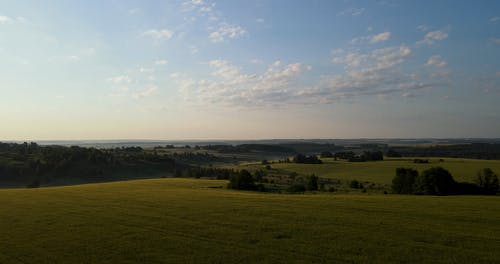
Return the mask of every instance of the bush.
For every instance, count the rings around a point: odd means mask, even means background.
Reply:
[[[335,156],[329,151],[323,151],[325,152],[321,152],[320,157],[323,158],[331,158]]]
[[[228,185],[228,188],[232,189],[247,190],[255,190],[256,188],[253,177],[252,177],[251,173],[246,170],[241,170],[239,173],[235,174],[230,177],[230,181]]]
[[[305,192],[306,190],[306,186],[302,183],[295,183],[291,185],[287,188],[288,193],[289,192],[294,192],[292,193],[301,192]]]
[[[314,155],[308,156],[301,154],[297,154],[297,155],[293,157],[293,163],[313,164],[321,164],[322,162],[318,157]]]
[[[414,186],[416,179],[418,176],[418,171],[415,170],[410,168],[397,168],[396,171],[396,176],[393,178],[392,183],[392,192],[398,194],[410,194],[414,193]]]
[[[363,188],[363,186],[360,182],[356,180],[352,180],[349,184],[350,188],[359,189]]]
[[[449,172],[445,169],[441,167],[433,167],[422,172],[416,179],[414,187],[414,191],[416,194],[435,195],[446,195],[453,194],[456,188],[456,183]]]
[[[483,194],[496,194],[496,193],[499,189],[499,181],[497,175],[489,168],[484,168],[484,169],[478,172],[476,178],[475,177],[475,182],[480,189]]]
[[[314,191],[318,190],[318,177],[313,174],[314,175],[308,176],[306,180],[307,180],[305,187],[306,187],[306,190],[310,191]]]

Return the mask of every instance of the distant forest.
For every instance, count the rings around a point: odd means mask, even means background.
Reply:
[[[444,157],[461,158],[484,159],[500,159],[500,143],[472,143],[470,144],[444,145],[440,145],[425,147],[391,147],[388,152],[389,156],[419,157]]]

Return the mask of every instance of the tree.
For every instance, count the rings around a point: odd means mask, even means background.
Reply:
[[[239,173],[235,174],[230,177],[230,181],[228,185],[228,188],[232,189],[247,190],[255,190],[256,188],[253,177],[252,177],[251,173],[246,170],[241,170]]]
[[[396,176],[393,178],[392,183],[392,189],[393,193],[402,194],[412,194],[414,191],[414,187],[416,179],[418,176],[418,171],[415,170],[410,168],[397,168],[396,171]]]
[[[417,177],[414,185],[415,189],[414,190],[416,194],[435,195],[447,195],[451,194],[455,191],[456,183],[453,178],[451,174],[445,169],[441,167],[434,167],[424,171]]]
[[[478,172],[476,178],[475,177],[475,182],[481,190],[482,193],[487,194],[496,194],[496,193],[499,189],[499,181],[497,175],[489,168],[484,168]]]
[[[313,174],[311,176],[307,177],[306,185],[305,186],[306,190],[310,191],[314,191],[318,190],[318,176],[317,176]]]
[[[329,151],[323,151],[325,152],[321,152],[320,157],[323,158],[332,158],[334,155]]]

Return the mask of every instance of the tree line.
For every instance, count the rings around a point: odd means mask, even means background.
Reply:
[[[439,195],[483,194],[488,195],[492,195],[497,193],[499,189],[499,183],[497,175],[489,168],[486,168],[479,171],[474,179],[474,183],[456,182],[449,171],[441,167],[433,167],[420,173],[416,170],[411,168],[396,168],[396,174],[392,181],[392,192],[399,194]]]

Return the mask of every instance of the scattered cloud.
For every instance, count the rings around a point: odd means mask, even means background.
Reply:
[[[130,83],[132,82],[132,78],[131,78],[127,75],[120,75],[122,76],[118,76],[112,77],[107,79],[108,82],[111,82],[117,84]]]
[[[190,48],[190,53],[193,55],[197,54],[199,51],[199,49],[195,46],[190,46],[189,50]]]
[[[67,59],[70,61],[75,62],[80,60],[80,57],[75,55],[69,55],[71,56],[67,56]]]
[[[14,18],[12,17],[1,15],[0,16],[0,25],[10,24],[19,23],[26,23],[27,21],[27,19],[23,17],[19,16]]]
[[[141,34],[144,36],[149,37],[157,41],[165,40],[169,40],[173,36],[174,32],[170,30],[166,29],[150,29],[145,31]]]
[[[358,16],[363,14],[365,10],[365,8],[349,8],[340,12],[338,15],[343,15]]]
[[[417,44],[423,44],[432,45],[439,41],[446,39],[448,37],[448,33],[445,32],[440,30],[436,30],[438,31],[433,31],[429,32],[425,35],[423,40],[418,41]]]
[[[353,44],[361,44],[365,43],[374,44],[388,40],[391,36],[391,32],[384,32],[374,35],[359,37],[352,39],[350,43]]]
[[[495,23],[500,20],[500,17],[496,16],[495,17],[491,17],[489,20],[489,22],[494,23]]]
[[[131,15],[136,15],[142,13],[142,10],[138,8],[133,8],[135,9],[131,9],[127,12]]]
[[[344,64],[345,73],[333,75],[324,75],[318,83],[306,87],[299,81],[301,76],[307,71],[312,70],[311,66],[295,63],[285,65],[279,60],[272,63],[262,74],[252,74],[243,72],[242,68],[224,60],[212,60],[208,64],[211,70],[211,77],[202,79],[189,78],[178,74],[171,76],[178,86],[187,101],[197,102],[201,105],[219,104],[231,106],[276,106],[289,103],[306,104],[328,104],[344,99],[373,96],[386,98],[391,95],[401,96],[408,98],[417,96],[424,90],[431,89],[435,85],[424,81],[422,77],[416,74],[405,72],[401,65],[412,55],[412,50],[407,45],[401,45],[372,50],[368,52],[356,52],[336,51],[331,53],[339,56],[332,58],[332,62]],[[440,66],[444,62],[440,61],[433,65]]]
[[[245,35],[246,34],[246,30],[239,26],[238,25],[222,24],[217,30],[210,33],[209,37],[212,42],[223,42],[225,39],[229,38],[233,39],[238,38]]]
[[[134,94],[134,98],[139,99],[141,99],[152,95],[155,94],[158,89],[159,88],[155,85],[151,85],[139,91]]]
[[[254,59],[250,60],[250,63],[255,64],[259,64],[263,63],[263,61],[259,59]]]
[[[379,34],[378,34],[371,37],[369,41],[369,43],[376,43],[388,40],[391,36],[391,32],[384,32]]]
[[[155,65],[164,65],[168,64],[168,61],[166,60],[156,60],[155,63]]]
[[[492,39],[492,41],[496,44],[500,44],[500,38],[496,38]]]
[[[181,3],[181,12],[189,12],[190,17],[185,17],[184,20],[190,22],[194,22],[202,18],[207,20],[209,35],[209,39],[214,43],[218,43],[223,42],[228,39],[235,39],[247,34],[247,31],[241,26],[237,24],[228,22],[220,11],[216,10],[216,5],[214,2],[207,0],[189,0]],[[264,22],[263,18],[258,18],[256,22]]]
[[[138,71],[141,73],[149,73],[154,72],[154,69],[152,68],[139,67]]]
[[[9,17],[5,16],[1,16],[0,14],[0,24],[5,24],[12,23],[13,20]]]
[[[419,31],[426,32],[430,30],[431,28],[430,26],[424,25],[420,25],[418,26],[417,27],[417,28]]]
[[[427,60],[426,65],[429,66],[433,66],[437,67],[442,68],[447,66],[447,62],[442,59],[440,55],[433,55]]]
[[[340,48],[338,48],[331,51],[332,56],[333,55],[337,55],[340,54],[344,52],[344,50]]]
[[[500,71],[498,72],[496,72],[496,76],[500,76]]]
[[[234,65],[228,61],[222,60],[212,60],[208,64],[211,70],[211,80],[203,79],[199,80],[187,78],[181,78],[177,75],[175,79],[186,99],[204,104],[209,103],[236,106],[234,105],[253,106],[264,106],[278,102],[287,101],[291,90],[295,84],[294,81],[308,68],[299,63],[294,63],[286,65],[282,65],[281,61],[276,61],[272,64],[268,66],[265,72],[261,74],[252,74],[244,73],[240,67]]]
[[[256,21],[258,23],[263,23],[266,21],[262,18],[257,18]]]

